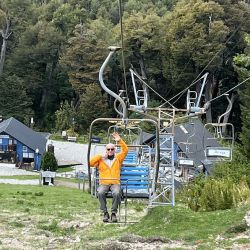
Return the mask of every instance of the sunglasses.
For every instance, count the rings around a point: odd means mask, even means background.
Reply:
[[[110,151],[114,151],[114,148],[108,148],[105,150]]]

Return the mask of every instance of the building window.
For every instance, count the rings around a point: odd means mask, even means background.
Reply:
[[[28,150],[26,146],[23,146],[23,152],[27,152]]]
[[[0,139],[1,138],[9,139],[9,135],[0,135]]]
[[[23,158],[27,158],[34,159],[34,153],[23,153]]]
[[[34,160],[34,153],[29,153],[28,158],[33,158]]]
[[[23,158],[28,158],[28,153],[23,153]]]

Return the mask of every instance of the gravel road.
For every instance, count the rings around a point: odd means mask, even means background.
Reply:
[[[40,173],[36,172],[27,171],[23,169],[19,169],[15,167],[15,164],[10,164],[0,163],[0,176],[6,176],[25,175],[37,175],[37,179],[31,180],[20,180],[5,178],[0,178],[0,183],[11,184],[18,184],[35,185],[39,185],[39,174]]]
[[[0,176],[6,176],[23,175],[39,175],[39,173],[34,171],[34,172],[23,170],[25,169],[19,169],[15,167],[15,164],[12,164],[0,163]]]

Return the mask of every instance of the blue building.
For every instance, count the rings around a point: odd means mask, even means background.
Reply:
[[[35,170],[40,170],[41,163],[41,159],[46,150],[46,146],[47,140],[46,135],[38,132],[36,132],[14,118],[12,117],[6,120],[5,120],[0,123],[0,162],[5,162],[14,163],[18,166],[27,165],[33,166]]]

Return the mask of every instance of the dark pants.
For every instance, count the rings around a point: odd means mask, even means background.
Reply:
[[[110,191],[111,191],[113,199],[112,200],[112,207],[111,212],[113,213],[117,213],[117,210],[119,205],[121,201],[121,192],[120,185],[116,184],[110,185],[105,185],[101,184],[98,188],[97,193],[98,191],[98,196],[100,204],[100,208],[102,211],[104,213],[108,211],[107,209],[106,202],[106,194]]]

